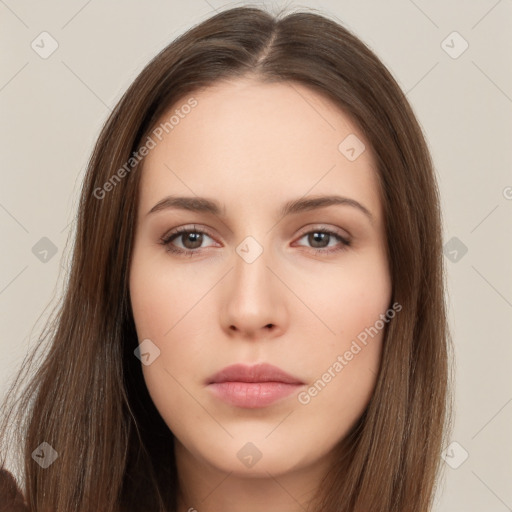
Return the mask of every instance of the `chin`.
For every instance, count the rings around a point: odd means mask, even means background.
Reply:
[[[254,440],[254,436],[239,436],[227,439],[221,443],[216,440],[204,440],[194,443],[193,453],[195,458],[203,461],[220,471],[242,477],[252,477],[256,478],[282,475],[291,473],[312,464],[318,456],[318,448],[314,446],[308,451],[304,444],[292,442],[290,446],[264,439],[267,434],[260,436],[260,440]],[[297,446],[301,446],[303,450],[298,452]]]

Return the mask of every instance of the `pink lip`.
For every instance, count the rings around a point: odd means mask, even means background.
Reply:
[[[247,408],[258,408],[267,406],[278,400],[291,394],[305,383],[274,366],[264,363],[251,366],[236,364],[225,368],[208,379],[207,384],[212,393],[219,398],[235,406]]]

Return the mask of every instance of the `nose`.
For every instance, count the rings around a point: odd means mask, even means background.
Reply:
[[[265,249],[256,260],[249,263],[235,252],[234,257],[234,269],[228,274],[226,284],[223,291],[222,326],[229,336],[250,339],[274,338],[286,332],[289,317],[286,300],[286,289],[269,267],[271,262]]]

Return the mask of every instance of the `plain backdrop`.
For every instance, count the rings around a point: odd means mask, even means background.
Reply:
[[[455,426],[445,459],[445,480],[437,501],[436,512],[512,511],[512,390],[510,369],[512,360],[512,238],[512,67],[512,0],[394,0],[386,1],[327,0],[321,1],[252,3],[265,6],[272,12],[285,5],[291,10],[315,8],[349,28],[375,51],[405,91],[424,130],[434,160],[442,196],[449,310],[456,360]],[[92,146],[106,117],[129,84],[156,53],[185,30],[221,10],[244,3],[225,3],[213,0],[161,1],[144,2],[140,0],[110,1],[91,0],[49,1],[0,0],[0,101],[1,131],[0,224],[2,244],[0,267],[0,392],[3,396],[20,363],[43,326],[51,304],[56,304],[66,277],[66,241],[72,230],[80,185]]]

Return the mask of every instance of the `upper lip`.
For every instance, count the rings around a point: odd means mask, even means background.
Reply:
[[[255,364],[251,366],[240,364],[236,364],[226,367],[209,378],[207,384],[226,382],[244,382],[248,383],[271,382],[279,382],[291,384],[304,384],[301,380],[296,378],[277,367],[266,363]]]

